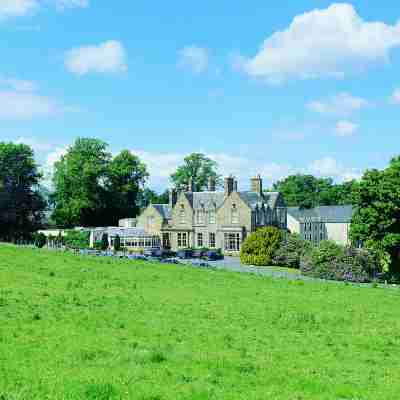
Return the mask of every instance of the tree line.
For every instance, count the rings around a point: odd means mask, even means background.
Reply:
[[[41,185],[43,177],[35,160],[33,150],[25,144],[0,143],[0,240],[13,241],[29,237],[42,226],[45,215],[51,214],[50,223],[61,227],[116,225],[121,218],[137,216],[140,211],[150,203],[168,203],[168,190],[159,195],[146,186],[149,175],[146,165],[136,156],[126,149],[114,155],[109,151],[107,143],[95,138],[78,138],[54,166],[53,187],[49,194]],[[318,178],[311,175],[293,175],[275,183],[271,189],[282,193],[288,206],[312,207],[322,205],[353,204],[355,212],[351,227],[352,241],[361,243],[379,253],[389,269],[398,265],[400,271],[400,156],[391,160],[389,167],[382,170],[368,170],[359,181],[353,181],[337,184],[330,178]],[[185,189],[190,177],[193,181],[194,189],[198,191],[206,190],[209,177],[214,179],[219,187],[223,183],[218,171],[217,163],[199,152],[187,156],[170,178],[174,188]]]

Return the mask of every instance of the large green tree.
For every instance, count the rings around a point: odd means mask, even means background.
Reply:
[[[20,144],[6,143],[2,142],[0,145],[0,240],[10,241],[30,237],[32,233],[40,227],[43,217],[43,213],[46,207],[46,202],[40,194],[38,189],[41,175],[38,171],[38,167],[34,159],[34,154],[32,149],[28,145]]]
[[[192,179],[195,191],[204,191],[207,187],[209,178],[214,178],[217,186],[221,185],[221,177],[218,175],[217,170],[218,165],[215,161],[207,157],[201,153],[193,153],[184,158],[184,164],[178,167],[176,172],[171,175],[171,180],[177,190],[186,190],[189,180]]]
[[[141,194],[140,203],[140,208],[142,209],[146,208],[149,204],[168,204],[169,202],[169,190],[166,190],[160,194],[149,188],[145,188]]]
[[[148,176],[147,170],[145,164],[141,162],[139,158],[127,150],[122,150],[110,163],[107,172],[107,189],[109,196],[109,202],[108,209],[111,210],[113,219],[120,219],[129,216],[133,217],[137,215],[140,209],[141,194],[143,191],[143,187]]]
[[[137,157],[126,150],[123,151],[113,159],[111,154],[107,150],[107,144],[101,140],[89,138],[78,138],[56,165],[53,180],[55,191],[53,195],[54,209],[53,218],[58,225],[69,226],[88,226],[115,225],[121,217],[135,217],[138,210],[138,197],[147,176],[146,168]]]
[[[356,210],[352,221],[351,230],[351,237],[354,242],[360,241],[368,248],[375,250],[380,256],[383,266],[388,268],[393,272],[398,274],[400,271],[400,157],[392,159],[389,166],[385,169],[381,171],[376,169],[367,171],[361,180],[355,193],[355,200]]]
[[[340,184],[335,184],[331,178],[319,178],[309,175],[298,174],[289,176],[281,181],[276,182],[273,186],[273,190],[278,191],[282,193],[288,206],[298,206],[306,208],[311,208],[317,206],[337,205],[352,204],[353,193],[357,185],[356,181],[353,181]]]

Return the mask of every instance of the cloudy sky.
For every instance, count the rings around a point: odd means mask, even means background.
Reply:
[[[294,172],[307,172],[322,176],[331,176],[340,181],[360,176],[364,168],[383,168],[393,156],[400,153],[400,8],[395,0],[368,1],[361,0],[350,3],[334,3],[322,0],[297,0],[282,8],[282,1],[174,1],[170,2],[75,0],[0,0],[1,57],[0,70],[0,139],[31,144],[42,167],[48,170],[77,136],[98,137],[108,142],[113,153],[127,147],[137,154],[148,164],[153,189],[162,190],[168,183],[168,176],[189,152],[202,151],[219,162],[221,174],[234,173],[246,185],[250,176],[260,172],[268,183]]]

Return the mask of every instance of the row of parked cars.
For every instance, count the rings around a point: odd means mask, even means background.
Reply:
[[[90,249],[80,250],[80,255],[92,255],[106,257],[112,257],[125,258],[133,260],[152,261],[158,261],[158,262],[171,264],[190,263],[196,266],[207,267],[210,265],[206,261],[215,261],[223,259],[223,256],[219,250],[200,250],[184,249],[177,252],[173,252],[166,250],[156,248],[147,250],[142,254],[127,254],[120,252],[114,252],[109,250],[105,251],[94,250]]]

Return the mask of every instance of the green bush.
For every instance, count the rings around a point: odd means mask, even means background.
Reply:
[[[310,252],[312,248],[312,245],[309,241],[303,240],[299,234],[291,234],[287,233],[279,248],[276,252],[273,258],[273,262],[275,265],[284,266],[291,268],[300,268],[300,261],[303,256]]]
[[[33,238],[34,240],[34,245],[39,248],[43,248],[46,244],[47,243],[47,239],[45,235],[42,233],[35,233]]]
[[[243,243],[240,254],[240,259],[243,264],[263,266],[267,266],[272,264],[272,260],[282,241],[282,233],[278,228],[272,227],[267,227],[258,230],[250,235]]]
[[[109,245],[108,239],[108,235],[107,233],[103,233],[101,240],[101,250],[105,251],[106,250],[108,249]]]
[[[368,282],[374,277],[377,271],[374,256],[367,251],[341,246],[332,241],[322,241],[319,247],[315,247],[311,252],[302,257],[300,265],[302,274],[322,279],[355,282]]]
[[[116,251],[120,251],[121,249],[121,240],[119,235],[117,235],[114,240],[114,250]]]
[[[74,248],[84,249],[89,247],[89,242],[90,234],[89,232],[73,230],[68,230],[70,231],[67,231],[65,236],[63,239],[63,241],[67,247]]]

